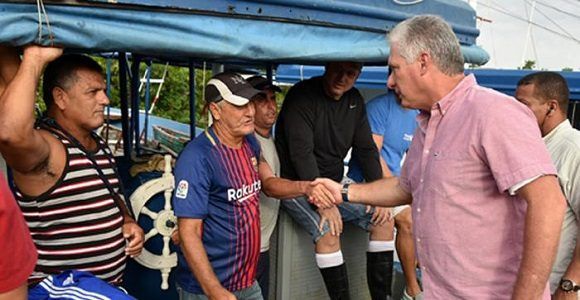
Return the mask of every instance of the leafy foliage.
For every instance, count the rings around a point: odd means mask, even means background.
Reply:
[[[184,123],[190,123],[189,110],[189,72],[187,68],[176,66],[168,66],[164,84],[161,89],[160,96],[151,114]],[[212,75],[210,70],[205,71],[197,69],[195,71],[195,116],[196,126],[203,128],[207,127],[207,115],[202,112],[204,104],[203,97],[203,88]],[[107,63],[111,63],[109,69],[111,81],[109,94],[110,93],[111,106],[116,107],[120,107],[119,74],[119,68],[117,60],[110,60],[105,58],[95,57],[104,70],[107,70]],[[153,63],[151,66],[151,79],[158,79],[162,78],[166,65]],[[150,87],[150,103],[153,101],[159,85],[154,83]],[[143,87],[140,96],[140,109],[145,109],[145,87]],[[140,66],[140,77],[142,78],[147,66],[144,62]]]
[[[537,63],[533,60],[526,60],[523,66],[518,68],[519,69],[527,70],[531,70],[535,68],[536,64]]]

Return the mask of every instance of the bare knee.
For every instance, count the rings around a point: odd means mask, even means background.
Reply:
[[[370,239],[373,240],[381,240],[386,241],[393,240],[394,238],[394,222],[391,220],[382,225],[372,225],[369,229],[370,235]]]
[[[340,237],[338,236],[334,236],[328,232],[320,238],[316,243],[315,245],[316,251],[316,253],[328,253],[335,252],[339,250],[340,250]]]

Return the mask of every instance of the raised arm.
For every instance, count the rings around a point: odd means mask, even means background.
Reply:
[[[20,63],[20,59],[17,52],[16,48],[0,45],[0,96],[2,95],[7,86],[12,80],[16,74],[18,70]]]
[[[35,118],[34,113],[34,106],[37,86],[44,67],[62,54],[62,49],[36,46],[27,46],[24,51],[23,59],[14,78],[7,86],[0,98],[0,150],[11,168],[18,172],[25,174],[33,172],[46,163],[50,154],[50,145],[39,130],[34,129]],[[16,62],[12,53],[7,59],[12,65]],[[7,68],[8,74],[11,68]]]
[[[522,260],[513,294],[512,299],[540,299],[545,288],[556,254],[565,208],[565,200],[555,176],[542,176],[521,188],[518,193],[527,203],[527,208],[524,233],[524,247]]]

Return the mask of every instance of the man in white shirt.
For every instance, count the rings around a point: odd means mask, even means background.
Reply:
[[[560,74],[553,72],[538,72],[527,75],[520,80],[516,92],[516,98],[532,110],[538,122],[539,127],[552,159],[557,169],[559,182],[567,201],[567,208],[562,228],[556,260],[550,275],[550,288],[554,299],[576,299],[580,288],[580,247],[577,240],[580,216],[580,132],[572,127],[567,117],[567,111],[569,99],[569,91],[566,81]]]
[[[262,155],[276,176],[280,176],[280,165],[272,133],[272,128],[277,118],[277,113],[276,92],[281,92],[280,88],[262,76],[254,76],[246,80],[255,88],[263,92],[251,99],[255,107],[254,123],[255,127],[255,134],[260,144],[262,151]],[[280,200],[272,197],[267,196],[264,192],[260,192],[260,209],[261,245],[256,278],[261,288],[264,299],[268,300],[269,292],[269,262],[270,258],[269,254],[270,238],[275,228],[277,221],[280,204]]]

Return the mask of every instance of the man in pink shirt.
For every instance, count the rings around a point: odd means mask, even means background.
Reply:
[[[416,132],[399,180],[385,179],[367,184],[340,185],[326,179],[322,180],[333,192],[337,200],[357,202],[383,206],[393,206],[412,203],[416,249],[423,276],[424,299],[550,299],[547,281],[556,251],[565,205],[565,201],[557,182],[556,173],[533,116],[527,108],[506,95],[478,86],[473,75],[464,76],[464,63],[459,44],[450,26],[438,16],[425,15],[411,18],[399,24],[389,35],[391,50],[388,65],[392,72],[388,79],[388,86],[396,92],[404,106],[421,110],[418,120],[419,127]]]

